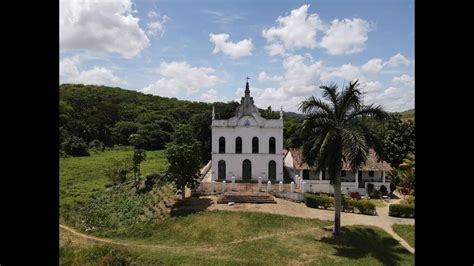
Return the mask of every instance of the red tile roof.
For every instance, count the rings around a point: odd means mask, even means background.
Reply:
[[[378,161],[378,157],[376,153],[373,149],[369,149],[369,155],[367,159],[366,164],[359,169],[363,171],[388,171],[392,169],[388,163],[384,161]],[[293,164],[296,170],[302,170],[313,169],[307,165],[303,160],[302,152],[301,149],[290,149],[291,154],[293,158]],[[350,170],[349,162],[343,162],[343,170],[347,170],[346,171]]]

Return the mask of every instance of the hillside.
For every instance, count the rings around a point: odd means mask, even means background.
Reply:
[[[170,142],[174,127],[178,124],[188,124],[193,127],[194,137],[203,145],[202,161],[206,162],[210,159],[211,143],[211,128],[210,130],[212,106],[215,106],[215,119],[226,119],[232,117],[238,105],[236,101],[210,103],[190,101],[144,94],[140,92],[113,87],[77,84],[63,84],[59,86],[60,130],[60,140],[61,148],[67,154],[86,155],[87,152],[76,152],[78,147],[97,146],[111,147],[115,145],[130,145],[129,137],[132,133],[140,136],[138,147],[149,150],[156,150],[163,149],[166,143]],[[268,108],[261,111],[264,118],[279,118],[279,113]]]
[[[406,121],[409,120],[414,121],[415,119],[415,109],[410,109],[405,111],[404,111],[400,113],[402,117],[401,116],[402,121]]]

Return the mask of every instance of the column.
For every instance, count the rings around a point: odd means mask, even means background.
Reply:
[[[356,189],[360,188],[358,186],[358,171],[359,173],[358,169],[355,174],[355,183]]]

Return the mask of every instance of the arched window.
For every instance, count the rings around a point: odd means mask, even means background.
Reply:
[[[237,137],[235,143],[235,153],[240,154],[242,153],[242,141],[241,137]]]
[[[225,180],[226,166],[226,164],[224,160],[220,160],[218,163],[218,179],[221,180]]]
[[[252,153],[259,153],[259,141],[258,137],[254,137],[252,140]]]
[[[224,137],[220,137],[219,140],[219,153],[225,153],[225,139]]]
[[[268,163],[268,176],[269,180],[274,181],[276,181],[276,162],[272,160]]]
[[[274,137],[270,137],[269,142],[269,153],[271,154],[275,154],[276,152],[276,148],[275,139]]]

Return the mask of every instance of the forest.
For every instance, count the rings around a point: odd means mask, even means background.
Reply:
[[[205,165],[211,158],[211,122],[212,106],[214,105],[216,119],[226,119],[232,117],[239,103],[234,101],[209,103],[183,100],[144,94],[139,92],[116,87],[76,84],[62,84],[59,88],[59,151],[61,157],[72,156],[87,156],[93,151],[101,151],[118,146],[134,146],[141,149],[150,150],[159,150],[164,149],[166,144],[172,141],[172,135],[178,124],[186,124],[191,126],[193,130],[193,136],[201,145],[201,162]],[[400,163],[409,152],[414,152],[414,118],[406,120],[400,114],[394,113],[388,122],[374,127],[380,134],[385,143],[388,162]],[[284,148],[297,147],[299,142],[297,131],[304,118],[301,114],[290,112],[284,112]],[[279,112],[268,107],[260,110],[262,117],[275,119],[279,117]],[[414,109],[409,111],[414,115]]]

